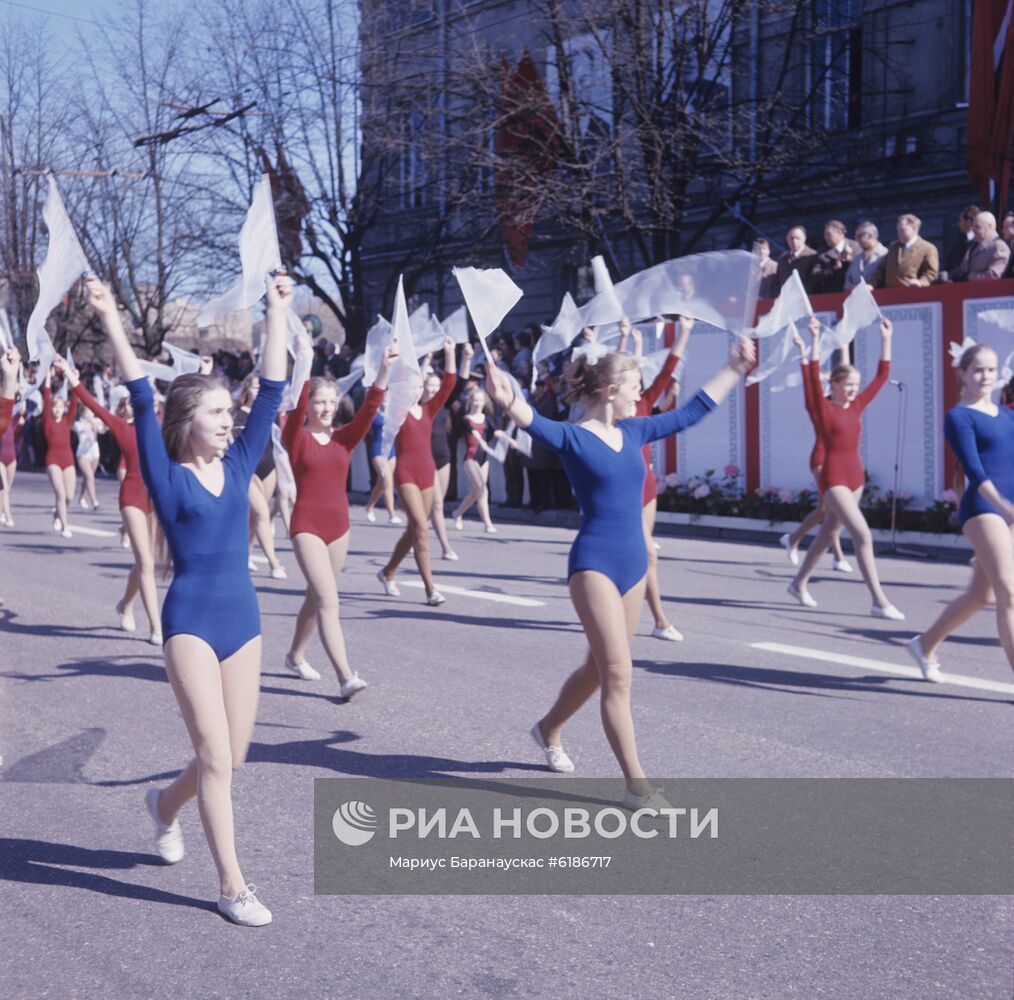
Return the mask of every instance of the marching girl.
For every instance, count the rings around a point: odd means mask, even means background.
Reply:
[[[286,363],[286,315],[292,303],[292,282],[280,274],[268,282],[265,344],[261,361],[261,383],[243,432],[230,444],[232,402],[228,390],[213,377],[198,373],[180,376],[168,386],[161,429],[156,420],[150,384],[143,375],[122,326],[115,301],[107,287],[94,278],[87,282],[88,299],[100,317],[131,395],[141,470],[172,555],[174,576],[162,610],[165,668],[195,751],[195,757],[169,786],[149,791],[145,801],[156,828],[156,848],[167,863],[179,862],[185,852],[177,813],[195,796],[219,880],[218,910],[235,923],[255,926],[269,923],[272,916],[243,877],[236,854],[231,793],[232,771],[244,761],[256,719],[262,644],[257,599],[248,568],[249,483],[269,437],[284,386]]]
[[[808,324],[812,339],[811,357],[805,377],[809,378],[815,430],[824,448],[824,461],[820,471],[819,484],[825,507],[825,519],[818,534],[808,549],[798,573],[788,587],[788,592],[807,608],[818,605],[806,587],[819,559],[828,548],[836,530],[842,527],[851,537],[860,571],[873,599],[871,616],[904,621],[904,615],[889,602],[881,586],[874,557],[872,536],[859,505],[865,481],[865,473],[859,453],[863,412],[887,381],[890,371],[892,323],[883,317],[880,322],[881,352],[876,377],[863,391],[859,392],[860,372],[850,364],[839,364],[832,370],[830,398],[824,398],[820,383],[820,321],[812,315]]]
[[[61,398],[54,398],[51,389],[51,373],[46,374],[43,391],[43,432],[47,447],[46,454],[46,468],[55,499],[55,514],[52,529],[66,538],[72,537],[67,515],[68,507],[74,496],[76,483],[75,460],[71,446],[72,414],[67,402]]]
[[[814,479],[818,484],[818,503],[816,507],[793,532],[784,534],[779,539],[779,543],[786,549],[789,561],[794,567],[799,565],[798,546],[810,531],[823,523],[825,516],[825,508],[823,495],[819,493],[820,471],[824,463],[824,445],[818,434],[810,455],[809,466]],[[812,381],[808,376],[808,362],[805,344],[797,332],[792,340],[801,353],[800,362],[802,370],[802,381],[806,411],[814,423],[815,403],[813,397]],[[852,573],[852,567],[845,557],[840,541],[841,529],[840,524],[831,535],[831,546],[833,561],[832,567],[835,572]]]
[[[550,421],[538,415],[514,390],[505,374],[490,366],[486,375],[492,396],[534,440],[561,454],[581,509],[581,524],[568,560],[569,593],[590,645],[585,663],[568,678],[550,711],[532,726],[531,735],[545,755],[550,770],[568,772],[575,767],[561,747],[562,726],[600,688],[601,717],[606,736],[626,779],[625,807],[633,809],[665,806],[665,800],[648,783],[638,757],[630,705],[632,665],[630,646],[643,602],[648,560],[640,511],[644,471],[642,446],[683,430],[701,420],[724,399],[754,362],[754,345],[741,337],[732,349],[728,364],[709,379],[688,404],[651,417],[631,419],[640,395],[640,371],[630,354],[609,353],[592,365],[582,356],[568,368],[568,401],[584,403],[582,422],[575,424]]]
[[[79,504],[82,509],[100,510],[100,504],[95,491],[95,477],[100,457],[98,439],[100,429],[91,412],[84,409],[73,425],[74,432],[77,436],[76,461],[81,474],[81,483],[79,491]]]
[[[434,416],[445,404],[457,382],[454,341],[449,336],[443,339],[444,355],[444,371],[439,392],[422,402],[423,386],[420,378],[416,391],[417,395],[396,438],[398,461],[394,471],[394,476],[402,506],[408,519],[407,528],[398,541],[388,562],[378,573],[378,578],[388,596],[397,596],[401,593],[395,581],[395,575],[402,560],[412,550],[426,593],[426,604],[436,606],[445,603],[446,598],[436,590],[433,580],[428,545],[428,525],[432,509],[436,468],[432,452],[432,424]]]
[[[371,464],[375,470],[376,478],[366,505],[366,516],[368,521],[375,522],[376,518],[374,508],[382,496],[388,516],[388,523],[398,525],[405,523],[394,510],[394,475],[397,459],[397,444],[393,443],[389,454],[385,456],[382,452],[382,442],[384,423],[384,406],[375,416],[371,425],[368,450]]]
[[[298,494],[291,518],[292,547],[308,585],[298,616],[291,646],[285,660],[285,668],[306,680],[318,680],[321,675],[305,662],[305,651],[315,627],[340,684],[339,695],[345,699],[368,686],[350,667],[339,615],[337,581],[346,560],[350,537],[349,506],[346,487],[350,458],[355,448],[365,437],[384,398],[390,370],[399,355],[395,345],[387,345],[375,381],[366,394],[364,402],[350,422],[338,429],[331,428],[338,402],[336,384],[323,378],[313,378],[304,383],[296,409],[288,417],[283,432],[283,442],[289,454]],[[297,350],[309,352],[313,349],[303,340],[297,340]]]
[[[502,430],[491,431],[484,410],[486,402],[485,392],[477,386],[470,390],[465,399],[464,425],[468,431],[467,445],[464,466],[470,482],[470,491],[461,501],[453,514],[455,530],[463,531],[463,516],[473,505],[477,506],[486,533],[494,535],[497,531],[491,520],[489,509],[488,482],[489,472],[488,457],[492,450],[487,442],[494,436],[505,436]]]
[[[16,434],[23,417],[19,414],[14,414],[13,409],[5,430],[0,433],[0,525],[14,526],[12,515],[11,500],[12,490],[17,470]],[[17,404],[17,393],[12,402]]]
[[[70,369],[64,360],[56,357],[53,365],[64,374],[71,386],[73,396],[108,427],[118,445],[123,463],[124,474],[120,481],[118,503],[124,532],[129,541],[134,560],[123,596],[116,606],[122,630],[133,633],[136,629],[133,608],[135,598],[140,595],[150,628],[149,643],[162,646],[162,634],[158,607],[153,550],[154,516],[151,501],[141,475],[137,438],[133,422],[133,411],[129,395],[120,400],[115,414],[102,406],[80,381],[78,373]]]
[[[451,413],[449,408],[454,401],[454,395],[469,378],[474,350],[469,342],[463,345],[463,360],[458,383],[447,404],[434,414],[431,446],[436,470],[431,522],[442,549],[442,558],[449,561],[458,561],[458,556],[451,546],[447,533],[444,512],[444,503],[449,487],[451,467],[455,457],[452,452],[450,439],[452,427]],[[442,380],[440,375],[430,370],[425,379],[423,400],[427,401],[439,392]]]
[[[14,397],[18,386],[18,374],[20,362],[20,354],[16,348],[12,347],[0,354],[0,435],[8,430],[13,418]]]
[[[996,606],[998,636],[1009,664],[1014,668],[1014,537],[1011,526],[1014,522],[1014,412],[1008,406],[995,404],[991,397],[997,382],[998,359],[994,349],[980,343],[964,350],[958,363],[961,392],[960,402],[946,415],[945,437],[965,472],[967,483],[957,512],[963,533],[974,549],[973,572],[969,588],[947,606],[930,628],[905,644],[927,681],[942,681],[937,651],[943,640],[974,614],[993,602]]]

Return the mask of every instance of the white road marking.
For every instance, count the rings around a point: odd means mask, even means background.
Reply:
[[[80,534],[98,537],[107,537],[109,538],[118,537],[118,532],[114,532],[106,530],[81,526],[77,524],[71,524],[70,527],[72,534]]]
[[[796,657],[813,660],[914,679],[922,680],[921,671],[916,667],[908,667],[873,659],[829,652],[771,642],[750,643],[751,648]],[[944,682],[956,686],[1007,694],[1014,694],[1014,684],[995,681],[968,676],[940,672]]]
[[[440,584],[438,588],[440,592],[458,596],[462,596],[523,607],[538,607],[545,606],[545,602],[533,599],[513,596],[490,591],[474,590],[448,585]],[[420,581],[398,581],[400,587],[424,588],[424,584]]]

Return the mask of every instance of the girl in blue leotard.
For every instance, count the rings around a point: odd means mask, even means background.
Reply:
[[[928,681],[942,681],[936,651],[945,638],[978,611],[995,601],[999,638],[1010,665],[1014,668],[1014,540],[1011,526],[1014,521],[1014,410],[994,403],[991,397],[996,388],[998,360],[994,349],[980,343],[964,351],[958,363],[962,401],[948,413],[945,422],[945,437],[962,466],[967,482],[958,513],[962,529],[975,550],[972,579],[966,591],[948,605],[928,630],[905,644]]]
[[[402,524],[404,520],[395,512],[394,501],[394,472],[397,460],[396,446],[391,444],[390,455],[383,455],[381,446],[386,408],[386,397],[384,408],[378,412],[372,423],[368,443],[368,451],[371,464],[376,472],[376,481],[366,504],[366,518],[372,522],[376,520],[374,508],[382,496],[388,515],[389,524]]]
[[[219,911],[238,924],[263,925],[272,917],[245,881],[236,856],[231,795],[231,772],[244,761],[254,726],[259,689],[261,645],[258,605],[248,569],[248,484],[269,437],[284,385],[286,318],[292,299],[291,279],[282,275],[270,279],[260,389],[242,433],[231,445],[231,399],[226,388],[208,375],[181,375],[168,389],[161,429],[155,417],[151,390],[124,332],[113,295],[98,279],[88,280],[88,298],[102,322],[131,395],[142,472],[172,556],[175,575],[162,609],[165,667],[197,756],[167,788],[149,790],[145,802],[156,826],[156,845],[163,859],[174,864],[185,853],[177,813],[196,794],[201,819],[219,876]]]
[[[642,485],[645,474],[641,446],[692,426],[720,404],[755,358],[752,342],[741,338],[731,351],[729,363],[706,382],[687,405],[654,416],[630,419],[640,395],[640,370],[632,356],[610,353],[591,364],[582,356],[568,371],[569,401],[584,404],[580,424],[559,423],[539,416],[513,389],[506,376],[491,365],[486,375],[489,392],[520,428],[525,428],[538,443],[560,454],[581,508],[581,525],[570,552],[568,567],[569,592],[591,648],[584,664],[569,676],[550,711],[532,727],[531,734],[545,754],[550,770],[568,772],[575,768],[559,743],[564,723],[601,687],[601,716],[606,735],[627,782],[624,804],[627,808],[660,807],[666,803],[649,785],[637,755],[629,698],[632,670],[630,643],[644,598],[647,557],[641,518]]]

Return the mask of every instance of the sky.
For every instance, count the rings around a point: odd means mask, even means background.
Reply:
[[[46,17],[47,22],[58,38],[64,39],[68,45],[72,42],[79,27],[86,27],[95,16],[100,16],[104,9],[110,9],[116,0],[15,0],[0,0],[0,17],[9,14],[22,14],[29,17],[42,15]]]

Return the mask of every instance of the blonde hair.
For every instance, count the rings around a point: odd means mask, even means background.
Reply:
[[[236,402],[236,406],[240,408],[251,406],[253,397],[252,392],[253,381],[257,379],[259,387],[259,375],[255,372],[251,372],[243,379],[239,393]]]
[[[850,363],[844,362],[836,365],[832,370],[829,379],[831,383],[842,381],[854,375],[861,378],[861,374],[858,368]]]
[[[618,386],[624,374],[629,371],[639,370],[636,360],[632,355],[610,352],[591,363],[587,355],[583,355],[568,365],[565,374],[567,388],[564,400],[571,405],[581,399],[587,399],[599,396]]]
[[[315,376],[310,379],[309,396],[312,399],[317,393],[323,389],[329,389],[335,393],[336,398],[341,395],[335,382],[323,376]]]

